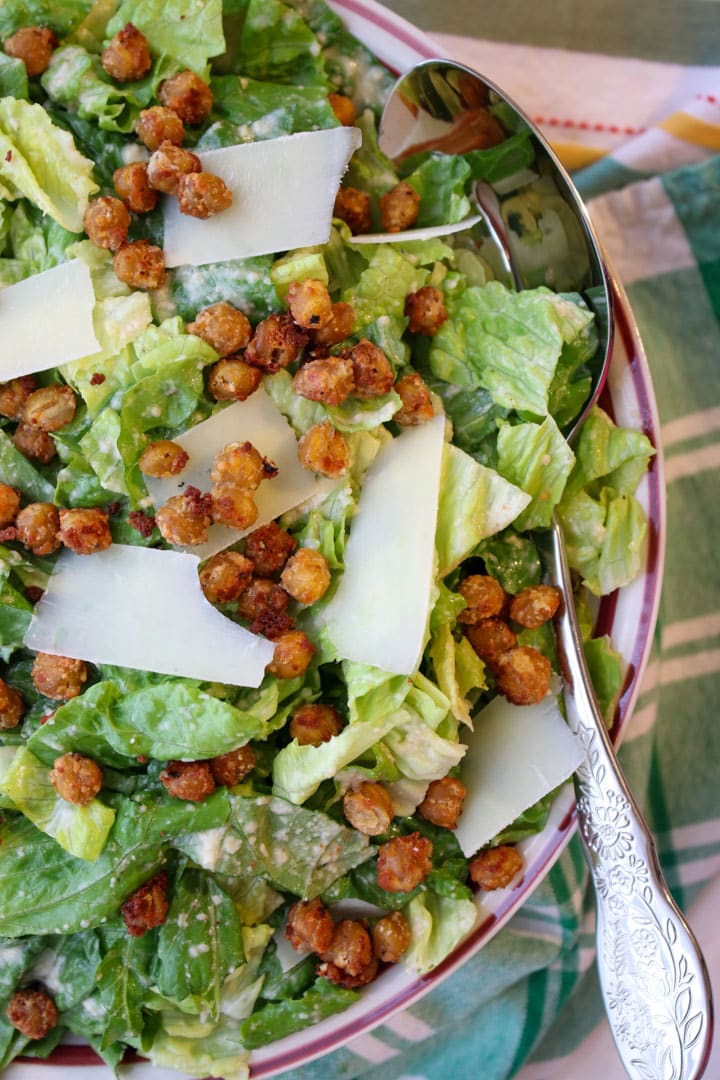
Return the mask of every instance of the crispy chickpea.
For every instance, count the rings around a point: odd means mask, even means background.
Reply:
[[[116,252],[122,247],[126,240],[131,221],[130,213],[124,203],[119,199],[112,196],[102,196],[93,200],[89,203],[84,215],[83,224],[84,229],[91,241],[101,248]]]
[[[386,832],[394,815],[392,799],[386,789],[379,783],[366,781],[344,794],[343,805],[345,817],[355,829],[367,836],[375,836]]]
[[[17,426],[13,438],[13,442],[16,448],[27,458],[37,461],[42,464],[49,464],[56,455],[57,451],[55,443],[51,435],[44,431],[21,422]]]
[[[347,96],[331,92],[328,96],[328,101],[338,121],[344,126],[353,126],[356,119],[356,110],[353,101]]]
[[[143,144],[152,152],[158,149],[163,142],[168,142],[177,146],[181,145],[185,134],[183,122],[173,109],[162,106],[153,106],[141,111],[135,124],[135,132]]]
[[[489,891],[506,887],[523,867],[523,858],[516,848],[508,845],[500,845],[480,852],[469,864],[470,879],[484,889]]]
[[[23,544],[36,555],[50,555],[62,545],[58,535],[60,525],[58,508],[50,503],[35,502],[27,505],[17,515],[15,523],[18,539]]]
[[[506,595],[500,583],[489,575],[472,574],[465,578],[459,586],[458,590],[468,605],[458,616],[458,621],[465,624],[475,625],[485,619],[493,618],[501,614],[506,600]]]
[[[36,657],[32,669],[32,679],[36,690],[43,695],[54,700],[69,700],[76,697],[81,693],[88,676],[87,666],[82,660],[39,652]]]
[[[408,182],[402,181],[381,197],[380,208],[382,224],[386,232],[395,233],[411,228],[417,222],[420,206],[420,196]]]
[[[135,937],[141,937],[148,931],[165,923],[169,907],[167,892],[168,879],[166,872],[162,871],[148,880],[131,894],[121,906],[121,911],[128,933]]]
[[[356,975],[351,974],[330,961],[323,961],[317,967],[316,971],[318,976],[327,979],[335,984],[347,989],[354,989],[367,984],[374,980],[378,972],[378,959],[374,956],[368,965]]]
[[[406,918],[398,911],[394,911],[379,919],[372,931],[372,937],[374,953],[379,960],[386,963],[394,963],[398,962],[409,946],[411,938],[410,928]]]
[[[13,419],[19,418],[26,401],[36,387],[36,381],[32,375],[18,377],[0,385],[0,415]]]
[[[237,484],[228,483],[213,485],[211,490],[212,506],[212,518],[214,523],[241,530],[249,528],[254,524],[258,516],[258,509],[254,499],[253,492]]]
[[[335,708],[326,704],[313,703],[300,705],[294,712],[290,724],[289,730],[291,737],[301,745],[307,745],[318,746],[340,733],[342,729],[342,719]]]
[[[231,207],[233,199],[232,191],[220,177],[208,172],[201,171],[180,175],[178,182],[177,192],[179,209],[185,215],[204,220]]]
[[[236,551],[225,551],[212,556],[205,564],[199,574],[200,585],[206,598],[212,603],[224,603],[236,600],[250,583],[254,567],[250,559]]]
[[[498,618],[490,618],[469,626],[466,630],[466,635],[477,655],[493,670],[502,654],[515,647],[517,643],[516,635],[506,622]]]
[[[238,615],[248,620],[254,620],[264,613],[271,612],[280,613],[287,609],[290,598],[288,593],[276,582],[268,578],[257,577],[252,579],[250,583],[240,596],[238,602]]]
[[[499,655],[493,672],[498,690],[514,705],[527,705],[539,703],[550,690],[551,666],[549,660],[538,650],[531,646],[517,646]]]
[[[161,248],[144,240],[136,240],[123,245],[113,258],[113,268],[118,279],[136,289],[145,290],[159,289],[165,282],[166,275],[164,254]]]
[[[313,604],[323,596],[329,586],[331,578],[327,560],[321,552],[310,548],[300,548],[288,561],[281,575],[281,583],[286,590],[295,600],[304,605]]]
[[[448,317],[442,291],[435,286],[425,286],[407,296],[405,302],[405,313],[409,318],[408,330],[412,333],[416,333],[425,336],[434,336]]]
[[[311,900],[298,900],[288,910],[285,929],[285,936],[295,950],[323,953],[330,947],[335,929],[332,917],[320,898],[317,897]]]
[[[560,590],[554,586],[542,584],[524,588],[511,600],[509,612],[510,618],[524,627],[530,629],[537,628],[552,619],[559,607],[562,595]]]
[[[188,453],[177,443],[171,440],[158,440],[149,444],[142,453],[138,461],[138,466],[141,472],[145,475],[157,478],[167,478],[177,475],[183,471],[189,459]]]
[[[423,881],[432,868],[431,857],[433,845],[431,841],[417,833],[406,836],[398,836],[380,846],[377,864],[377,882],[379,887],[391,892],[409,892]]]
[[[12,1026],[27,1038],[33,1040],[44,1039],[58,1024],[58,1011],[52,998],[45,990],[25,988],[14,992],[5,1010],[6,1015]]]
[[[401,378],[394,384],[394,390],[399,394],[403,406],[394,414],[393,419],[396,423],[402,426],[415,426],[426,422],[434,416],[434,410],[430,394],[420,375],[416,373],[408,373]]]
[[[247,441],[243,443],[229,443],[216,454],[210,474],[213,485],[232,484],[246,490],[255,491],[263,480],[274,478],[277,474],[277,468],[260,454],[251,442]]]
[[[200,124],[210,111],[213,104],[213,97],[211,89],[198,75],[191,71],[185,70],[161,82],[157,95],[162,105],[176,112],[184,124],[192,126]]]
[[[293,617],[286,612],[278,612],[267,610],[260,613],[250,624],[251,633],[259,634],[274,642],[278,641],[281,637],[294,629],[295,622]]]
[[[170,142],[163,142],[151,155],[147,165],[147,178],[152,189],[169,194],[176,194],[178,190],[179,180],[182,175],[200,172],[202,167],[199,157],[190,151]]]
[[[232,787],[238,784],[253,771],[257,763],[257,756],[251,747],[246,745],[210,760],[210,765],[213,777],[217,785],[224,785],[228,787]]]
[[[182,494],[172,497],[156,511],[155,519],[157,527],[165,540],[172,545],[193,546],[207,541],[209,527],[212,523],[211,505],[212,501],[210,495],[201,495],[196,488],[189,486]]]
[[[346,223],[354,236],[370,232],[372,227],[372,220],[369,197],[366,193],[351,187],[343,187],[338,190],[334,205],[333,215]]]
[[[368,339],[362,338],[350,351],[355,386],[353,392],[356,397],[365,400],[390,392],[393,387],[394,377],[393,370],[384,352]]]
[[[14,488],[7,484],[0,482],[0,528],[9,525],[15,520],[20,507],[20,493]]]
[[[258,324],[244,354],[245,361],[269,374],[276,372],[297,360],[308,340],[307,334],[294,323],[291,315],[272,314]]]
[[[14,688],[9,686],[4,680],[0,678],[0,731],[15,728],[19,723],[25,710],[24,702],[21,693]]]
[[[353,364],[349,358],[331,356],[306,362],[294,376],[292,386],[297,394],[309,400],[320,402],[329,405],[338,405],[345,401],[354,390]]]
[[[192,802],[201,802],[215,790],[215,782],[209,761],[170,761],[159,775],[159,779],[170,796]]]
[[[115,169],[113,176],[113,183],[116,193],[123,201],[131,211],[138,214],[147,213],[154,209],[158,200],[158,193],[149,183],[147,162],[133,162]]]
[[[297,548],[297,541],[285,530],[280,527],[275,521],[271,521],[255,530],[245,539],[245,554],[252,562],[254,566],[254,572],[261,577],[267,577],[281,571],[289,558]]]
[[[222,301],[204,308],[196,315],[195,320],[187,325],[187,332],[199,337],[212,347],[222,357],[227,357],[245,348],[249,343],[252,333],[252,327],[246,315],[232,304]]]
[[[215,400],[222,401],[244,401],[258,389],[262,381],[262,373],[260,369],[249,365],[239,356],[228,356],[219,360],[210,368],[208,378],[208,391]]]
[[[329,947],[322,954],[322,958],[351,975],[356,976],[369,965],[373,957],[371,940],[370,935],[364,925],[358,920],[342,919],[335,927]]]
[[[327,287],[324,282],[316,279],[308,279],[301,282],[293,282],[289,287],[286,300],[291,315],[296,324],[306,329],[315,329],[323,326],[331,320],[333,307]]]
[[[49,65],[54,50],[58,44],[58,40],[54,32],[46,27],[34,26],[20,28],[4,42],[4,51],[9,56],[23,61],[25,65],[28,76],[32,78],[43,73]]]
[[[25,403],[22,414],[22,419],[24,423],[34,428],[47,432],[54,432],[72,421],[75,415],[77,406],[75,395],[70,386],[56,383],[33,391]]]
[[[63,544],[77,554],[88,555],[105,550],[111,546],[112,539],[107,512],[100,508],[83,508],[69,509],[61,508],[59,512],[60,525],[59,537]]]
[[[137,81],[147,74],[152,66],[152,58],[146,38],[130,21],[126,26],[116,33],[101,55],[101,62],[106,73],[119,82],[128,82]]]
[[[355,315],[353,307],[348,303],[340,301],[332,305],[330,317],[327,322],[312,330],[312,340],[315,345],[328,347],[338,343],[349,337],[353,330]]]
[[[79,753],[67,753],[57,758],[50,773],[50,781],[62,799],[75,805],[86,806],[101,790],[103,782],[103,771],[96,761]]]
[[[456,828],[458,819],[462,811],[463,803],[467,793],[465,785],[456,777],[447,776],[430,783],[424,799],[418,808],[418,812],[423,818],[440,827],[452,830]]]
[[[328,420],[310,427],[302,436],[298,442],[298,457],[304,468],[327,477],[336,478],[346,475],[349,465],[349,447],[343,435],[335,429]]]
[[[304,674],[310,664],[315,648],[305,633],[298,630],[290,630],[279,637],[275,643],[275,648],[273,658],[266,668],[268,673],[280,679],[296,678]]]

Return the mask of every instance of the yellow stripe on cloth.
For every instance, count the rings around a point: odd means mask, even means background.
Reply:
[[[570,171],[579,170],[594,163],[609,153],[609,149],[574,143],[553,142],[550,145],[564,166]]]
[[[675,137],[698,146],[720,152],[720,126],[697,118],[688,113],[680,111],[671,115],[658,125],[661,129]]]

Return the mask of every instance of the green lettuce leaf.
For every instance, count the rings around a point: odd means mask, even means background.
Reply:
[[[558,515],[564,534],[569,565],[581,576],[583,584],[596,596],[606,595],[629,583],[640,571],[647,535],[647,520],[645,512],[637,500],[629,494],[616,496],[611,488],[601,490],[599,498],[595,499],[582,491],[562,502],[558,508]]]
[[[528,423],[513,426],[507,422],[502,423],[498,434],[498,471],[509,481],[531,496],[532,500],[515,520],[516,527],[521,530],[550,526],[553,512],[561,497],[575,460],[574,455],[551,416],[547,416],[542,424]]]
[[[473,927],[477,919],[477,910],[473,901],[465,898],[457,899],[446,897],[428,891],[413,898],[405,910],[410,926],[411,934],[410,944],[403,958],[404,965],[412,971],[422,974],[429,972],[447,957]]]
[[[189,266],[180,267],[170,272],[170,299],[178,314],[188,321],[194,319],[198,311],[212,304],[224,300],[240,308],[254,324],[280,308],[280,301],[268,274],[274,258],[270,255],[217,263],[210,263],[199,267]]]
[[[90,5],[90,0],[5,0],[0,7],[0,38],[4,39],[10,36],[19,28],[34,25],[44,26],[52,29],[60,36],[64,36],[71,32],[83,21]]]
[[[278,0],[249,0],[245,9],[239,41],[230,58],[230,70],[234,73],[269,82],[307,86],[315,84],[327,85],[319,42],[311,30],[297,13]]]
[[[365,328],[384,315],[404,318],[404,305],[407,294],[417,290],[427,283],[430,271],[415,264],[395,249],[395,245],[377,245],[367,267],[361,274],[356,286],[344,291],[343,300],[352,304],[355,312],[354,334],[363,334]]]
[[[224,52],[225,44],[222,22],[222,0],[206,0],[201,4],[189,5],[186,0],[122,0],[115,15],[107,25],[106,34],[109,39],[130,22],[145,35],[153,54],[168,56],[182,66],[203,75],[209,59]]]
[[[11,97],[28,100],[29,96],[28,80],[26,67],[22,60],[0,53],[0,97]]]
[[[418,194],[421,200],[416,227],[421,227],[459,222],[471,213],[471,204],[466,194],[466,190],[471,176],[470,166],[461,156],[447,155],[432,155],[405,178]]]
[[[514,595],[524,588],[541,582],[543,570],[537,546],[531,537],[518,534],[514,529],[509,529],[496,536],[490,538],[479,545],[476,554],[484,560],[488,573],[499,581],[507,593]]]
[[[156,934],[152,932],[137,937],[121,932],[117,941],[106,953],[97,969],[96,978],[99,994],[94,1011],[100,1011],[102,1020],[102,1036],[100,1046],[105,1050],[117,1041],[135,1041],[141,1037],[146,1021],[142,1008],[150,980],[149,972],[157,944]]]
[[[235,76],[219,76],[211,80],[214,102],[212,117],[215,121],[198,142],[199,148],[229,145],[249,140],[256,141],[304,131],[335,127],[338,122],[329,104],[326,89],[323,85],[292,86],[260,81],[246,77],[240,80]]]
[[[570,496],[583,489],[595,497],[604,488],[610,488],[618,495],[633,494],[645,473],[655,451],[647,436],[640,432],[618,427],[602,409],[596,406],[584,422],[579,435],[574,444],[576,463],[567,486],[567,492]]]
[[[300,998],[274,1002],[268,1004],[242,1022],[241,1029],[242,1042],[249,1049],[255,1049],[314,1024],[345,1009],[359,998],[358,992],[336,986],[328,980],[320,978]]]
[[[66,250],[79,239],[77,234],[64,229],[51,218],[44,215],[32,204],[22,200],[15,205],[10,218],[8,237],[14,258],[25,264],[28,275],[38,273],[51,268],[67,260]]]
[[[445,623],[435,630],[431,637],[430,654],[438,685],[448,699],[452,713],[457,721],[472,727],[471,712],[467,696],[472,689],[487,689],[484,665],[464,635],[458,642],[454,637],[450,623]]]

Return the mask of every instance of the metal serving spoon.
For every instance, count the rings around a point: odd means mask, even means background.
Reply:
[[[596,893],[598,970],[609,1023],[624,1069],[633,1080],[694,1080],[703,1075],[709,1056],[713,1024],[709,977],[699,946],[667,888],[650,832],[624,778],[596,700],[584,658],[562,532],[556,520],[543,540],[549,580],[561,588],[565,600],[556,622],[559,661],[568,723],[586,749],[586,760],[575,773],[578,825]],[[574,185],[535,126],[497,86],[470,69],[445,59],[422,61],[398,80],[386,105],[380,127],[380,148],[396,162],[426,150],[465,153],[494,147],[518,158],[516,176],[493,182],[492,174],[475,185],[474,198],[504,271],[517,289],[546,284],[560,291],[578,290],[596,312],[600,341],[588,402],[566,435],[570,443],[603,389],[611,358],[613,331],[613,300],[608,273],[588,215]]]

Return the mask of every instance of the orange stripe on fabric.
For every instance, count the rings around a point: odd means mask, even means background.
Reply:
[[[682,140],[704,148],[720,151],[720,125],[710,123],[683,112],[677,112],[664,120],[658,126],[667,133]]]
[[[594,147],[575,143],[564,143],[552,141],[550,145],[565,167],[571,171],[583,168],[594,163],[610,152],[605,148]]]

